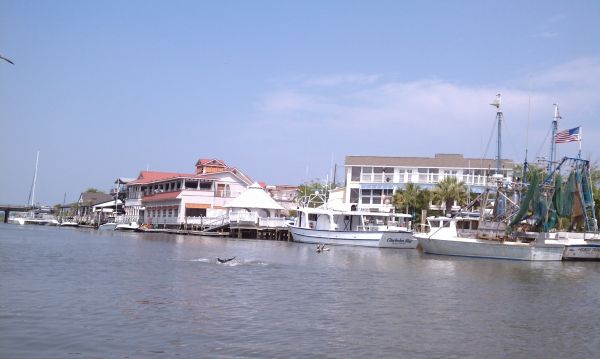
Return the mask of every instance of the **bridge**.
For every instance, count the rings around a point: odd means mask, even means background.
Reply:
[[[8,223],[9,213],[12,211],[25,212],[30,211],[36,208],[28,205],[4,205],[0,204],[0,211],[4,211],[4,223]]]

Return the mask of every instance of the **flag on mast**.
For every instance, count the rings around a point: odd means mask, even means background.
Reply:
[[[560,143],[564,143],[576,141],[581,141],[581,126],[578,127],[561,131],[556,133],[555,138],[555,143],[559,144]]]

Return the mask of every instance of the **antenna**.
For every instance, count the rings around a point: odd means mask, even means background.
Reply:
[[[501,173],[501,149],[502,151],[501,144],[501,126],[503,114],[501,108],[501,94],[497,94],[495,100],[489,105],[491,105],[497,108],[496,118],[498,127],[497,130],[497,146],[496,169],[496,173],[499,174]]]

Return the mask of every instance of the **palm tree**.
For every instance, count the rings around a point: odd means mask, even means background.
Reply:
[[[408,211],[412,209],[413,217],[416,209],[419,205],[419,197],[421,190],[420,186],[414,183],[407,183],[404,189],[400,191],[396,192],[393,199],[395,207],[399,208],[406,207],[406,213],[412,213]]]
[[[445,202],[445,207],[444,214],[450,211],[455,200],[456,200],[460,203],[464,201],[466,197],[467,190],[465,184],[461,181],[459,182],[457,178],[453,176],[449,176],[451,177],[446,177],[437,184],[433,190],[433,199],[436,201]]]

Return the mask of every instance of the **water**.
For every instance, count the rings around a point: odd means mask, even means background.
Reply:
[[[414,250],[334,247],[328,252],[316,253],[313,245],[257,240],[241,240],[187,236],[108,232],[83,229],[6,225],[0,225],[0,358],[9,358],[309,358],[357,358],[374,357],[407,358],[597,358],[600,351],[600,263],[525,262],[429,256]],[[222,265],[215,258],[237,256],[236,260]]]

